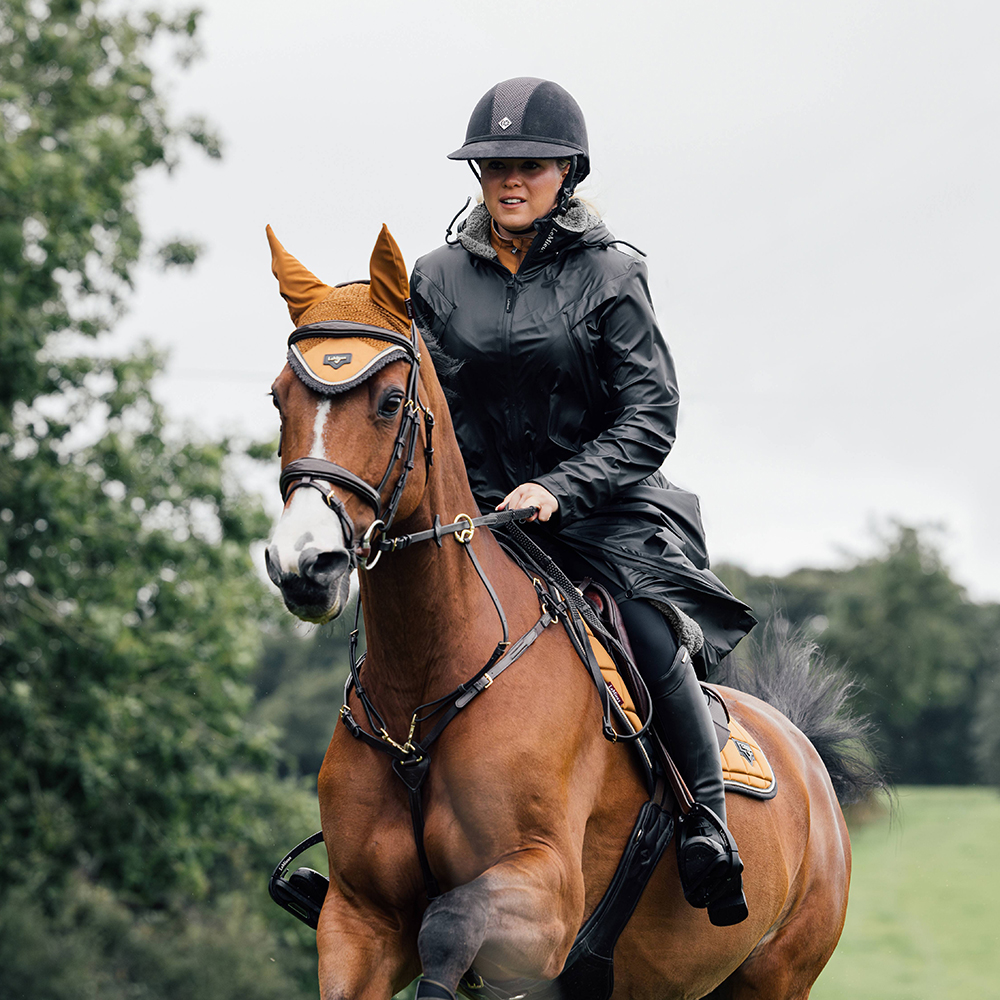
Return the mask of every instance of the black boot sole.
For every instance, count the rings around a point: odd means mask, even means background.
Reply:
[[[713,925],[722,927],[735,925],[745,920],[749,915],[747,903],[740,879],[732,890],[708,904],[707,910],[710,921]]]

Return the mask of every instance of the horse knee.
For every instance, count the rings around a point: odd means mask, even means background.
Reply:
[[[489,901],[487,891],[481,883],[472,882],[448,892],[432,902],[425,913],[418,936],[418,950],[425,975],[449,983],[453,969],[456,980],[470,966],[484,939],[489,918]]]

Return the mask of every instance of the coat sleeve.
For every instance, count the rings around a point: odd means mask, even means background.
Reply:
[[[610,502],[615,496],[658,470],[675,441],[679,396],[673,362],[656,321],[642,263],[636,260],[627,272],[616,297],[603,307],[599,319],[601,368],[608,395],[605,430],[586,444],[581,451],[535,480],[551,492],[559,502],[559,525],[565,525]]]

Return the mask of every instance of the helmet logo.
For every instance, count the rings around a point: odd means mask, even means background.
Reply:
[[[499,127],[503,130],[505,130],[510,127],[513,123],[510,118],[505,116],[498,123]]]

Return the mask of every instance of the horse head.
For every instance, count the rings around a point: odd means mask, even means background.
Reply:
[[[410,315],[408,277],[398,246],[384,225],[371,256],[370,279],[332,287],[323,283],[282,247],[268,226],[273,271],[296,328],[289,338],[288,362],[270,389],[281,419],[282,494],[285,506],[265,554],[268,575],[281,590],[287,608],[305,621],[323,623],[337,616],[347,603],[351,569],[369,559],[373,539],[395,519],[405,520],[418,506],[426,476],[408,476],[415,463],[418,439],[423,432],[425,462],[430,463],[430,429],[434,422],[420,389],[420,340]]]

